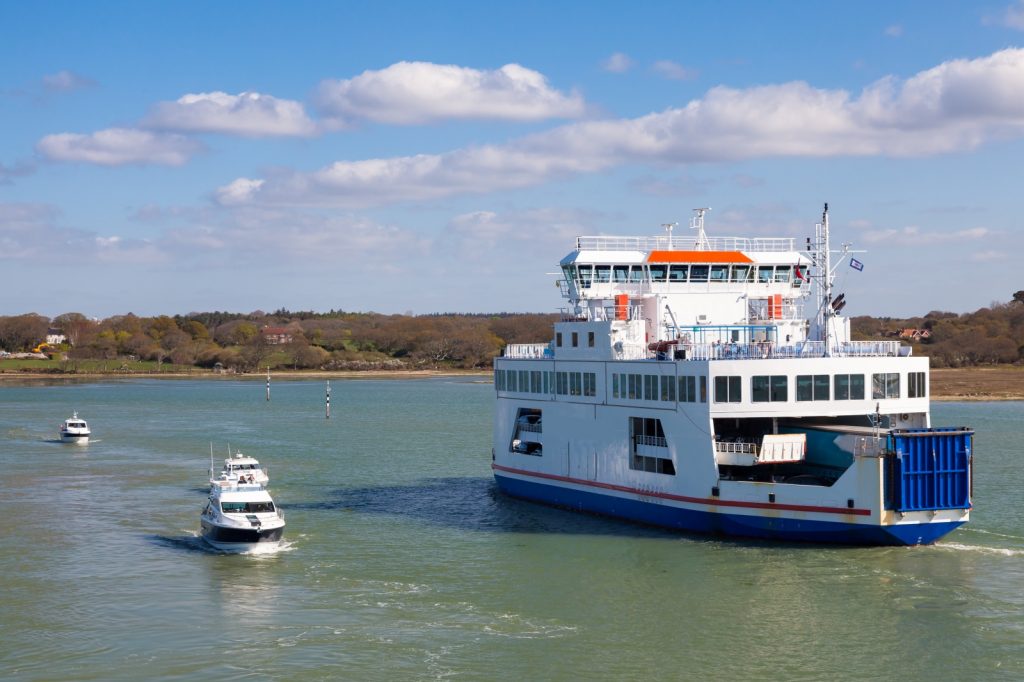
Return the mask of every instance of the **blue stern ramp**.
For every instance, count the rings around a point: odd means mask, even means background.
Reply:
[[[889,433],[889,451],[895,454],[889,460],[886,481],[886,508],[900,513],[971,508],[973,429],[961,428],[895,429]]]

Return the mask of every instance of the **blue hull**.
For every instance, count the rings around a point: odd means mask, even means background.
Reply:
[[[871,526],[838,522],[816,521],[742,515],[679,508],[661,503],[650,503],[506,476],[495,473],[496,483],[501,491],[511,496],[565,508],[619,518],[677,530],[751,538],[760,538],[776,540],[858,545],[907,545],[930,544],[962,525],[961,521],[883,526]]]

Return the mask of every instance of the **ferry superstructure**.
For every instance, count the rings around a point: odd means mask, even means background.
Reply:
[[[668,225],[665,237],[581,237],[561,263],[560,289],[569,304],[548,343],[510,345],[494,364],[496,400],[492,466],[498,487],[511,496],[683,530],[770,539],[874,545],[929,544],[970,519],[973,430],[931,427],[929,408],[929,362],[898,342],[851,341],[843,294],[832,293],[833,275],[839,265],[860,265],[846,250],[831,251],[827,204],[821,221],[804,244],[793,238],[709,238],[704,231],[705,209],[695,209],[694,236],[676,237]]]

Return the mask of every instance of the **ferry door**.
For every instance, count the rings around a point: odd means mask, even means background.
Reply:
[[[585,480],[596,480],[597,476],[596,455],[596,448],[592,443],[570,442],[567,446],[567,477]]]

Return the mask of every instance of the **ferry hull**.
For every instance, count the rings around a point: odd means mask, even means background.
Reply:
[[[564,508],[618,518],[676,530],[740,537],[790,541],[874,546],[883,545],[907,546],[932,543],[961,525],[963,521],[938,522],[892,525],[870,525],[837,521],[820,521],[738,514],[687,508],[659,501],[651,502],[576,489],[555,483],[526,480],[494,472],[499,490],[510,496]]]

